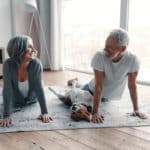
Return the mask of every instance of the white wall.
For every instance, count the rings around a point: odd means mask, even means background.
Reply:
[[[23,9],[24,1],[22,0],[13,0],[14,16],[15,31],[16,33],[14,34],[19,35],[24,34],[28,35],[30,28],[32,16],[32,13],[27,12]],[[34,46],[38,51],[40,48],[39,36],[38,33],[39,35],[39,30],[36,23],[35,19],[36,15],[33,20],[31,31],[31,34],[28,36],[31,36],[33,40]]]
[[[23,8],[24,0],[1,0],[0,7],[0,47],[4,47],[5,49],[5,54],[6,58],[8,57],[7,54],[6,50],[7,44],[11,37],[15,36],[16,35],[26,34],[27,35],[29,31],[30,21],[31,23],[31,18],[32,14],[24,11]],[[34,44],[36,49],[39,49],[39,41],[37,37],[38,37],[37,32],[38,34],[38,30],[36,30],[36,26],[34,21],[33,24],[31,34],[31,36],[33,39]]]
[[[6,48],[7,43],[11,36],[11,24],[10,20],[11,22],[10,17],[10,0],[1,0],[0,7],[0,47],[2,47]]]
[[[26,34],[27,34],[28,30],[28,28],[30,21],[30,15],[32,15],[24,11],[23,7],[24,1],[22,0],[13,0],[13,5],[14,19],[15,35]]]
[[[27,19],[27,15],[22,10],[23,1],[21,0],[1,0],[0,7],[0,47],[4,47],[5,49],[5,54],[6,58],[8,57],[7,54],[6,50],[7,44],[11,37],[15,35],[21,34],[25,34],[27,29],[27,22],[28,24],[26,17]]]

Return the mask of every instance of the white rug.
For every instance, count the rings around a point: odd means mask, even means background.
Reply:
[[[122,127],[137,126],[141,126],[150,125],[150,118],[145,120],[142,120],[137,117],[135,117],[131,116],[132,108],[132,106],[128,92],[126,90],[122,99],[123,100],[117,101],[103,102],[100,107],[100,111],[105,117],[105,119],[103,123],[99,124],[89,123],[84,121],[76,122],[71,120],[70,117],[70,112],[69,108],[62,103],[46,86],[45,90],[48,108],[50,116],[54,119],[49,123],[42,123],[39,119],[38,121],[37,117],[40,113],[40,111],[39,104],[37,103],[22,109],[22,111],[14,113],[12,116],[13,124],[9,127],[5,127],[7,128],[0,127],[0,133],[5,132],[27,131],[44,130],[70,129],[85,128],[89,128],[110,127]],[[149,117],[150,115],[150,96],[146,95],[142,96],[142,90],[139,95],[140,105],[140,109],[145,112]],[[2,103],[2,95],[0,95],[0,115],[2,115],[3,104]],[[59,89],[60,89],[64,88],[60,86]],[[57,89],[59,87],[53,86]],[[62,92],[63,94],[63,89]]]

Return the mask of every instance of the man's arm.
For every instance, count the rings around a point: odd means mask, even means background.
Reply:
[[[137,89],[136,80],[138,73],[139,72],[132,72],[134,73],[129,73],[128,76],[128,86],[130,94],[131,99],[132,101],[133,107],[133,111],[134,111],[133,115],[137,116],[142,119],[146,119],[147,117],[145,114],[139,111],[138,100],[138,94]]]
[[[101,102],[101,96],[103,84],[104,74],[104,72],[100,71],[94,69],[95,81],[94,97],[93,98],[93,111],[92,122],[96,123],[103,122],[103,118],[104,120],[103,116],[102,116],[98,113],[98,109]]]

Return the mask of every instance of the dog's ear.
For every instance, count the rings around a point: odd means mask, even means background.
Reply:
[[[69,96],[66,96],[58,98],[65,104],[70,107],[71,105],[72,107],[72,102]]]
[[[72,112],[71,115],[71,119],[73,119],[75,121],[80,121],[81,119],[81,118],[80,114],[76,112]]]
[[[78,111],[74,112],[71,113],[71,118],[76,121],[85,120],[89,121],[90,123],[90,113],[87,111],[83,109],[79,109]]]
[[[58,98],[64,103],[66,102],[67,97],[65,96],[61,97]]]
[[[88,105],[90,106],[87,106],[87,111],[90,113],[92,113],[92,106]]]
[[[81,109],[77,112],[80,113],[82,120],[86,120],[86,121],[90,122],[90,114],[87,110],[83,109]]]
[[[70,96],[68,96],[66,100],[65,104],[70,107],[71,105],[72,107],[72,102]]]
[[[82,105],[86,107],[88,112],[91,113],[92,113],[92,106],[88,105],[82,103]]]

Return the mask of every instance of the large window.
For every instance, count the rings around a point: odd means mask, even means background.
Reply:
[[[128,28],[131,39],[129,47],[131,51],[135,52],[140,59],[141,63],[141,67],[138,79],[148,81],[150,81],[149,77],[150,75],[149,69],[150,67],[150,17],[149,0],[126,0],[128,1],[121,0],[117,0],[113,1],[109,0],[65,0],[64,16],[65,22],[64,20],[65,34],[65,66],[72,69],[76,70],[80,70],[85,72],[92,71],[90,64],[93,54],[98,50],[102,49],[104,47],[105,39],[108,33],[111,29],[120,27],[120,23],[123,28],[129,27]],[[128,16],[129,18],[129,24],[128,21]],[[122,2],[122,5],[119,3]],[[129,9],[127,8],[129,5]],[[122,6],[122,8],[119,7]]]
[[[72,69],[85,71],[91,71],[91,67],[90,65],[91,59],[93,55],[96,51],[101,49],[103,48],[105,43],[105,39],[109,31],[114,28],[118,28],[120,23],[120,0],[110,1],[112,0],[65,0],[64,16],[65,22],[64,21],[65,33],[65,66]]]
[[[130,48],[138,55],[141,61],[141,67],[139,75],[139,79],[142,80],[150,81],[149,75],[150,77],[150,70],[149,72],[150,66],[150,15],[149,0],[130,0],[129,19],[129,32],[131,36]]]

